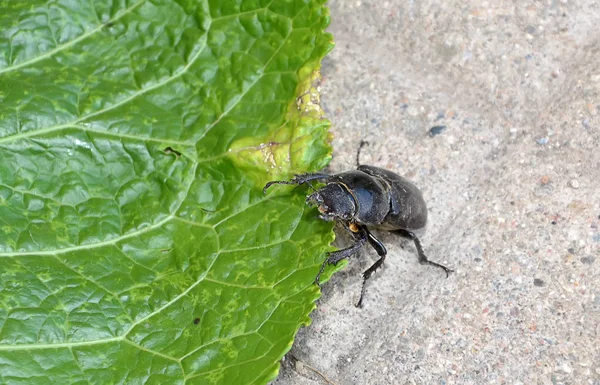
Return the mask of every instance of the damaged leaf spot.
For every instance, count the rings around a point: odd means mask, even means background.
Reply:
[[[171,146],[167,147],[163,150],[165,154],[169,155],[170,154],[175,154],[176,158],[179,158],[182,154],[182,153],[178,151],[173,149],[174,148],[170,147]]]

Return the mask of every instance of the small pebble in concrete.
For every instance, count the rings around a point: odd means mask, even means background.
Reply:
[[[595,262],[595,257],[591,255],[589,255],[584,257],[583,257],[580,259],[583,264],[591,265],[592,264]]]
[[[572,189],[577,189],[579,188],[579,184],[578,180],[574,179],[569,182],[570,187],[574,188]]]
[[[536,30],[535,26],[531,25],[530,25],[526,27],[526,33],[528,33],[530,35],[534,35],[536,34]]]
[[[536,138],[536,142],[541,145],[544,145],[548,143],[549,139],[548,137],[544,137],[540,138]]]
[[[583,124],[584,128],[589,130],[590,128],[590,123],[589,118],[588,120],[587,118],[582,121],[582,126]]]
[[[542,287],[545,286],[545,282],[541,279],[537,278],[535,278],[533,282],[534,285],[538,287]]]
[[[432,137],[433,137],[440,134],[444,131],[446,130],[447,126],[443,125],[433,126],[429,131],[429,135]]]

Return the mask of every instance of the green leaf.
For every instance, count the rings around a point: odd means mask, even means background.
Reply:
[[[172,0],[22,1],[0,0],[0,384],[264,384],[277,375],[278,361],[290,347],[298,327],[310,323],[309,315],[320,292],[312,282],[333,237],[331,225],[318,220],[314,211],[305,208],[303,188],[276,187],[265,198],[261,189],[267,181],[324,167],[330,159],[328,121],[322,116],[316,89],[320,61],[332,46],[331,36],[323,32],[329,21],[323,0]]]

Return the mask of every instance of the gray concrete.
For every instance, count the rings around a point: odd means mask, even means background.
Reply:
[[[361,138],[372,144],[363,151],[362,162],[394,170],[420,185],[429,204],[429,227],[422,239],[428,256],[457,270],[447,280],[441,270],[419,265],[413,245],[386,233],[379,233],[390,253],[387,262],[368,285],[364,309],[353,308],[360,289],[360,272],[377,258],[370,248],[326,284],[311,326],[300,331],[291,353],[284,363],[277,385],[314,385],[327,383],[314,369],[336,384],[600,384],[600,76],[600,4],[592,0],[504,1],[376,1],[353,1],[331,0],[331,28],[338,46],[323,62],[323,105],[334,126],[334,158],[329,171],[338,172],[354,167],[354,154]],[[430,138],[429,128],[444,124],[447,130]]]

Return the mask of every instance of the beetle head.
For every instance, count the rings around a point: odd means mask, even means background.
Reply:
[[[330,221],[337,219],[348,221],[352,219],[356,213],[356,204],[353,196],[347,190],[344,186],[338,183],[331,183],[314,192],[314,193],[308,196],[306,200],[308,205],[316,205],[321,214],[320,217],[325,220]]]

